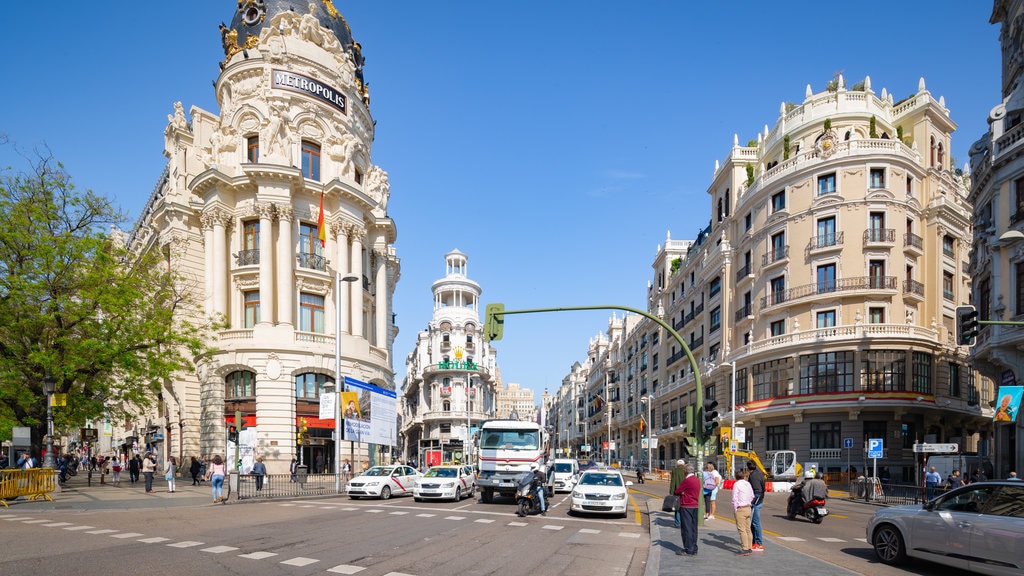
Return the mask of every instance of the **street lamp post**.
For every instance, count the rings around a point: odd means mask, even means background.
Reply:
[[[55,391],[55,381],[52,376],[46,375],[43,380],[43,388],[46,395],[47,403],[47,412],[46,416],[47,426],[46,451],[42,467],[52,469],[56,467],[56,461],[53,452],[53,423],[52,398]]]
[[[611,363],[610,359],[606,362],[605,381],[605,399],[607,406],[607,414],[608,422],[607,426],[608,434],[608,441],[607,460],[606,465],[611,466],[611,461],[612,437],[611,432],[612,410],[612,405],[609,394],[609,387]]]
[[[344,389],[344,378],[341,373],[341,341],[342,337],[341,322],[341,311],[342,303],[341,292],[342,282],[350,283],[358,281],[358,277],[350,273],[343,276],[340,271],[336,273],[335,297],[336,303],[335,367],[335,392],[336,396],[335,409],[334,465],[336,480],[336,493],[341,493],[341,443],[343,432],[343,426],[341,402],[342,398],[341,394]]]
[[[654,399],[653,395],[640,397],[640,401],[646,404],[647,408],[647,421],[648,439],[647,446],[648,468],[648,475],[652,474],[652,444],[651,440],[652,426],[651,420],[652,406]]]

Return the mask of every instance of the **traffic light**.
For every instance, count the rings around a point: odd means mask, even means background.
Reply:
[[[229,425],[228,430],[228,440],[237,444],[238,440],[238,431],[236,425]]]
[[[487,338],[492,341],[501,339],[503,335],[504,312],[504,305],[501,303],[495,303],[493,304],[488,304],[485,309],[485,329]]]
[[[301,445],[308,444],[308,426],[307,422],[305,418],[300,418],[297,436],[297,444]]]
[[[956,345],[973,346],[976,342],[980,327],[978,320],[978,313],[975,307],[970,305],[956,307]]]
[[[718,425],[717,419],[719,414],[716,409],[718,405],[718,401],[712,398],[710,399],[705,399],[702,411],[702,434],[705,439],[713,436],[714,430]]]

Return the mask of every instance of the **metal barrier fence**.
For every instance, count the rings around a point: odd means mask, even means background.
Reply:
[[[924,503],[926,497],[925,488],[918,485],[883,483],[875,478],[862,478],[854,479],[850,489],[850,499],[876,502],[888,505],[907,505]],[[945,492],[945,489],[937,488],[933,494],[937,496]]]
[[[292,498],[310,496],[322,496],[344,494],[346,489],[346,482],[343,477],[339,483],[337,474],[298,474],[294,478],[289,474],[268,474],[261,477],[250,475],[241,475],[238,479],[237,490],[232,490],[232,496],[240,500],[272,499],[279,498]],[[340,491],[336,488],[340,485]]]
[[[56,490],[57,480],[57,471],[52,469],[31,469],[27,470],[0,470],[0,503],[9,508],[7,501],[15,498],[24,496],[30,500],[45,499],[50,502],[54,501],[49,494]]]

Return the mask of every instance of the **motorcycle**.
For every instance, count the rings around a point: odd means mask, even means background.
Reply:
[[[815,499],[805,503],[802,494],[802,485],[797,485],[793,487],[787,503],[787,518],[793,520],[799,515],[804,517],[816,524],[820,524],[828,513],[825,499]]]
[[[541,504],[536,490],[533,486],[533,473],[525,473],[520,476],[517,492],[517,516],[524,517],[542,513]]]

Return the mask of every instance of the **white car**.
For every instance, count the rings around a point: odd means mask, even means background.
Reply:
[[[580,512],[614,514],[627,516],[628,500],[627,487],[632,486],[632,482],[623,480],[622,473],[615,469],[597,469],[582,472],[572,491],[571,498],[570,512]]]
[[[456,466],[436,466],[431,468],[415,481],[413,489],[414,500],[418,502],[424,499],[448,499],[457,501],[465,497],[472,497],[476,489],[476,480],[471,468],[467,466]]]
[[[401,465],[392,465],[390,466],[374,466],[365,471],[360,475],[350,480],[347,485],[347,492],[350,498],[355,499],[363,496],[379,498],[383,500],[389,499],[393,495],[408,494],[412,492],[416,479],[422,476],[417,470],[409,466]]]

